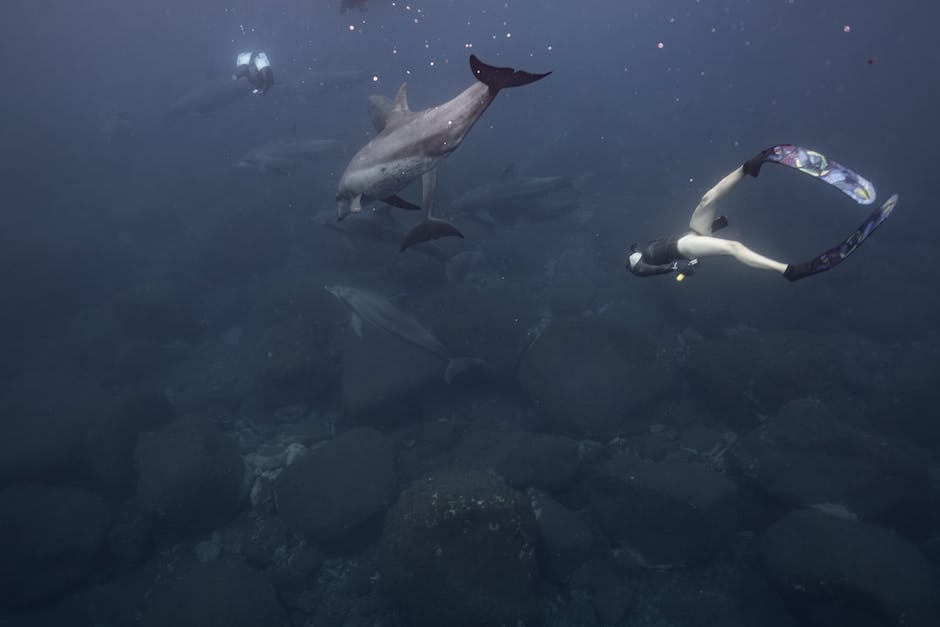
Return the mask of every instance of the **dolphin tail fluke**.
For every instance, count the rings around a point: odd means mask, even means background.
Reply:
[[[408,248],[416,244],[440,238],[454,236],[464,238],[463,234],[451,223],[441,219],[435,218],[426,218],[407,233],[400,247],[400,252],[404,251]]]
[[[481,365],[485,362],[481,359],[475,358],[454,358],[448,360],[443,376],[446,383],[450,384],[456,377],[470,369]]]
[[[535,74],[507,67],[498,67],[487,65],[474,55],[470,55],[470,62],[471,69],[475,77],[495,92],[504,88],[521,86],[529,84],[548,76],[551,72]]]

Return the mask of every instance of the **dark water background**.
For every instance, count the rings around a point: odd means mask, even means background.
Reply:
[[[627,451],[652,464],[679,460],[684,433],[700,425],[742,439],[797,400],[819,399],[837,420],[871,438],[890,437],[889,471],[875,464],[874,476],[903,476],[911,497],[859,518],[903,534],[928,573],[906,589],[929,589],[937,570],[939,430],[934,416],[940,306],[934,249],[938,90],[935,3],[783,0],[527,2],[371,1],[368,11],[339,12],[339,1],[7,1],[0,26],[3,95],[0,99],[0,347],[0,485],[5,515],[61,519],[54,506],[69,498],[28,496],[35,485],[104,496],[108,519],[78,551],[66,526],[25,542],[9,531],[3,547],[29,546],[39,553],[6,559],[1,580],[27,582],[4,600],[10,614],[0,624],[128,624],[159,612],[146,604],[151,586],[186,568],[167,566],[213,532],[280,517],[241,498],[220,520],[166,527],[160,514],[140,505],[138,438],[177,416],[199,414],[248,455],[284,436],[272,412],[301,404],[303,415],[329,416],[336,436],[356,425],[377,427],[395,452],[399,478],[389,502],[425,470],[448,468],[454,442],[478,431],[549,433],[597,443],[604,451],[551,495],[589,521],[595,539],[582,562],[600,561],[624,540],[597,523],[599,468]],[[469,52],[489,63],[553,74],[532,86],[504,91],[440,171],[438,207],[514,166],[522,175],[571,175],[583,183],[581,214],[551,222],[492,229],[461,225],[468,237],[438,243],[446,254],[481,250],[486,289],[449,280],[441,263],[389,243],[351,243],[314,218],[333,211],[336,185],[350,156],[373,135],[364,104],[369,93],[391,94],[407,80],[412,110],[440,104],[470,84]],[[628,244],[683,230],[703,191],[758,150],[780,142],[813,147],[868,177],[883,200],[896,191],[902,198],[892,218],[844,266],[797,284],[721,259],[707,259],[698,274],[679,285],[670,278],[636,279],[622,268]],[[366,287],[387,296],[404,293],[410,310],[461,352],[525,363],[525,354],[499,355],[493,344],[524,345],[526,320],[597,334],[597,328],[625,330],[659,347],[608,364],[642,369],[651,355],[675,357],[665,390],[626,412],[629,427],[594,430],[553,416],[532,378],[510,367],[492,369],[449,390],[420,378],[395,389],[400,399],[357,415],[350,380],[411,367],[378,339],[373,367],[351,373],[344,311],[319,288],[336,283]],[[822,623],[827,615],[790,598],[756,546],[777,516],[817,502],[777,493],[746,472],[743,453],[719,471],[747,495],[735,547],[691,571],[615,571],[615,585],[573,585],[569,577],[536,576],[543,621],[554,624],[694,625],[719,624]],[[834,190],[783,168],[765,167],[758,181],[746,180],[720,207],[733,224],[726,235],[785,262],[806,259],[845,237],[868,213]],[[296,624],[332,624],[317,610],[339,599],[366,624],[403,624],[421,613],[380,586],[360,597],[334,591],[319,569],[286,583],[277,558],[247,559],[244,551],[222,549],[222,558],[248,564]],[[245,98],[209,117],[166,118],[168,106],[209,79],[228,77],[237,51],[265,49],[280,83],[264,97]],[[269,397],[259,356],[270,330],[299,311],[317,323],[317,341],[303,346],[324,363]],[[232,166],[244,152],[271,139],[291,134],[340,140],[343,148],[282,178]],[[859,583],[833,605],[873,624],[900,624],[898,606],[919,617],[920,595],[893,605]],[[374,80],[300,101],[285,88],[290,79],[315,68],[365,70]],[[336,573],[353,561],[369,563],[382,532],[380,509],[351,549],[334,539],[308,542]],[[458,305],[466,301],[523,321],[509,339]],[[123,562],[113,538],[129,518],[141,521],[140,556]],[[420,425],[458,412],[454,441],[435,442]],[[558,340],[568,370],[609,359]],[[614,622],[598,607],[599,589],[632,599]],[[101,113],[118,109],[134,132],[110,136],[102,130]],[[774,581],[755,592],[724,584],[738,578]],[[821,435],[814,459],[846,452]],[[852,436],[851,459],[878,457]],[[359,598],[383,598],[380,610],[353,610]],[[491,413],[457,410],[500,398]],[[245,444],[244,425],[261,424],[255,444]],[[811,483],[843,472],[823,463]],[[312,608],[295,600],[298,588],[316,597]],[[704,585],[712,597],[698,605],[692,591]],[[630,355],[633,344],[611,341],[620,355]],[[680,404],[694,416],[670,422]],[[234,357],[218,347],[248,347]],[[32,581],[60,580],[46,591]],[[403,194],[417,200],[418,184]]]

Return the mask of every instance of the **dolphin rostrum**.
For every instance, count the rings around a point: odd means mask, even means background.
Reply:
[[[364,320],[410,344],[429,353],[445,362],[444,380],[449,383],[459,374],[469,368],[482,363],[482,360],[473,358],[451,358],[447,349],[439,339],[416,319],[388,300],[373,292],[349,286],[336,285],[323,287],[351,309],[353,313],[353,328],[357,335],[362,336],[361,321]]]
[[[398,193],[412,181],[431,172],[441,160],[456,149],[501,89],[529,84],[551,73],[534,74],[506,67],[490,67],[471,54],[469,63],[477,82],[445,104],[416,112],[408,108],[406,83],[401,86],[393,103],[382,99],[370,99],[372,121],[379,133],[353,157],[342,177],[337,192],[337,218],[342,219],[349,214],[360,212],[363,197],[382,200],[397,207],[412,209],[419,208],[398,197]],[[418,242],[459,233],[455,227],[442,220],[434,220],[429,215],[415,228],[417,232],[406,237],[405,244],[410,245]],[[425,182],[426,186],[433,187],[434,182]]]

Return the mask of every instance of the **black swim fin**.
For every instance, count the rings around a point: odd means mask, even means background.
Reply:
[[[894,194],[879,208],[873,211],[862,224],[840,243],[809,261],[796,264],[788,265],[783,274],[790,282],[829,270],[838,265],[855,252],[858,248],[892,213],[898,201],[898,195]]]
[[[477,79],[485,84],[495,93],[504,88],[521,86],[529,84],[548,76],[551,72],[536,74],[507,67],[497,67],[488,65],[478,59],[475,55],[471,54],[469,61],[472,72]]]
[[[464,238],[463,234],[452,224],[444,220],[435,218],[427,218],[409,231],[406,235],[400,247],[400,252],[404,251],[408,248],[416,244],[444,237],[454,236]]]
[[[792,282],[802,279],[822,271],[828,270],[830,267],[814,268],[815,262],[811,261],[787,265],[783,277]]]
[[[763,150],[742,165],[744,174],[757,178],[759,174],[762,164],[766,161],[768,156],[773,153],[776,146]]]

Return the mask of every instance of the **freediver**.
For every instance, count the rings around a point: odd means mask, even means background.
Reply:
[[[871,204],[875,198],[875,189],[869,181],[818,152],[793,145],[777,145],[762,151],[726,176],[705,193],[692,215],[689,232],[649,242],[642,250],[632,244],[627,260],[627,268],[638,277],[675,272],[678,281],[694,273],[700,258],[711,256],[731,256],[747,266],[775,271],[791,282],[831,269],[849,255],[889,216],[897,201],[897,195],[892,196],[847,238],[832,248],[808,261],[794,264],[786,264],[759,254],[737,241],[714,237],[713,233],[727,226],[728,220],[723,216],[715,218],[716,202],[747,176],[758,177],[762,164],[768,161],[791,167],[836,187],[860,204]]]
[[[253,88],[252,93],[264,95],[274,83],[273,69],[265,52],[257,52],[246,51],[238,54],[236,60],[236,68],[232,79],[246,77]]]

